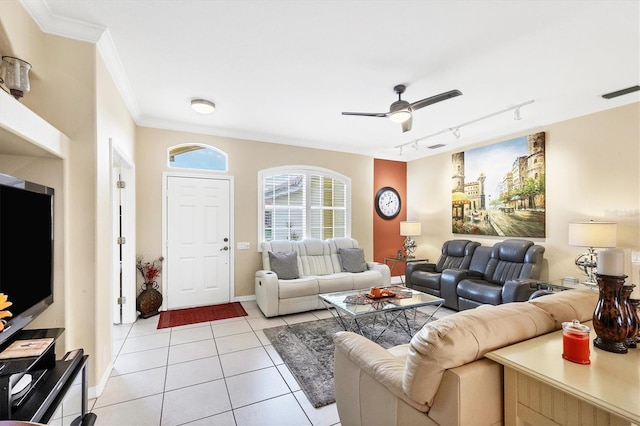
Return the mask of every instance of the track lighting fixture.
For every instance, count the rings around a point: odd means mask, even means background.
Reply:
[[[522,107],[536,102],[533,99],[495,112],[478,118],[437,132],[394,147],[399,149],[399,155],[402,155],[403,147],[406,146],[411,145],[417,148],[419,142],[427,139],[447,132],[451,132],[457,140],[461,137],[460,130],[463,127],[495,116],[510,111],[514,111],[514,120],[521,120],[520,109]]]
[[[520,120],[521,120],[520,112],[520,108],[519,107],[514,110],[514,114],[513,119],[517,121]]]

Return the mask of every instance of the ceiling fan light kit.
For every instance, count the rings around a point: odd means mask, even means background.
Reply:
[[[349,112],[342,112],[342,115],[351,115],[373,117],[387,117],[393,122],[402,124],[402,129],[403,133],[411,130],[412,124],[412,116],[413,112],[419,109],[433,104],[442,101],[458,96],[463,94],[458,90],[452,90],[427,98],[411,103],[400,98],[406,89],[406,85],[396,85],[393,90],[398,96],[398,100],[394,102],[390,105],[389,112],[385,113],[371,113]]]
[[[411,118],[411,112],[407,110],[399,110],[401,111],[397,111],[390,113],[389,117],[391,121],[395,122],[396,123],[401,123],[405,122],[409,119]]]

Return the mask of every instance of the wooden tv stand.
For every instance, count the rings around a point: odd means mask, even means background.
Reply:
[[[53,342],[40,356],[4,359],[0,359],[0,420],[18,420],[42,423],[47,423],[58,416],[64,416],[64,421],[78,425],[92,425],[95,421],[96,415],[87,412],[87,394],[88,386],[87,363],[88,357],[82,349],[70,351],[60,360],[56,360],[55,349],[56,340],[63,334],[64,328],[53,329],[22,330],[14,335],[11,340],[0,347],[0,353],[15,340],[53,338]],[[28,390],[12,397],[10,378],[13,374],[30,373],[33,378]],[[78,392],[69,392],[73,387],[79,388],[80,401],[71,401],[72,396],[77,396]],[[74,403],[77,407],[69,409]]]

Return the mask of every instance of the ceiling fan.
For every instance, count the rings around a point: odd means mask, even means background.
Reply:
[[[419,109],[433,104],[442,101],[458,96],[463,94],[458,90],[452,90],[411,103],[400,98],[406,89],[406,85],[396,85],[393,90],[398,96],[398,100],[392,103],[390,106],[389,112],[383,113],[342,112],[342,115],[350,115],[374,117],[389,117],[391,121],[402,124],[403,133],[411,130],[412,124],[412,113]]]

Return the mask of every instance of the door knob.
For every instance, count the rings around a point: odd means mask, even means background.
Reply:
[[[229,250],[229,247],[228,246],[224,246],[221,250],[220,248],[220,251],[225,251]]]

